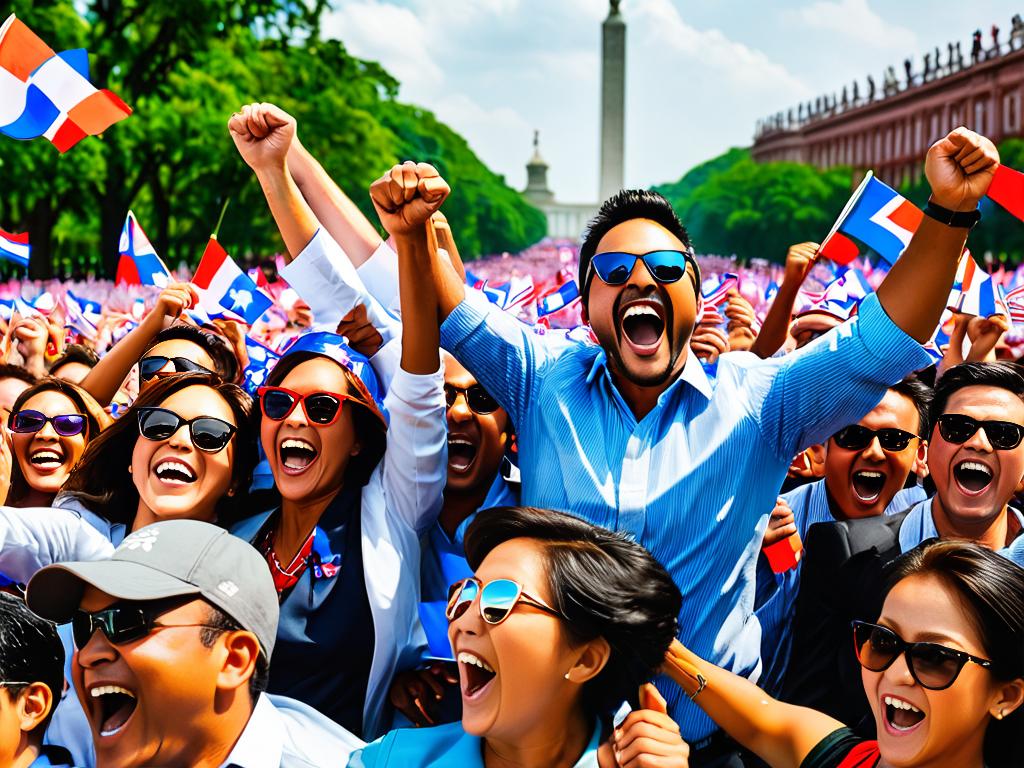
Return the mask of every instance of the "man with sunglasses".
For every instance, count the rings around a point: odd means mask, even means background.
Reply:
[[[188,764],[199,768],[328,765],[344,764],[346,755],[362,742],[314,710],[294,700],[264,693],[277,629],[279,607],[273,581],[260,554],[246,542],[211,524],[188,520],[172,520],[145,527],[127,537],[108,560],[66,563],[41,569],[29,582],[26,601],[34,612],[57,623],[70,621],[77,652],[72,675],[91,728],[98,768]]]
[[[1024,517],[1009,504],[1015,493],[1024,488],[1024,369],[1015,363],[967,363],[951,368],[937,382],[929,416],[931,426],[927,465],[936,494],[899,513],[883,517],[821,524],[810,527],[805,540],[806,554],[793,624],[792,658],[802,662],[791,665],[783,687],[783,699],[815,707],[853,723],[867,712],[856,666],[837,643],[847,634],[850,620],[874,620],[878,614],[885,567],[898,556],[933,538],[970,540],[1006,554],[1024,527]]]
[[[857,318],[790,356],[768,360],[723,356],[712,380],[687,348],[699,308],[699,272],[688,235],[665,199],[652,192],[625,190],[606,202],[586,233],[581,250],[579,280],[585,316],[600,344],[558,350],[502,312],[467,301],[464,283],[436,254],[426,254],[421,268],[434,277],[442,322],[441,341],[507,410],[517,430],[524,505],[569,510],[595,524],[630,532],[665,565],[684,593],[683,641],[737,672],[756,674],[760,648],[759,629],[750,615],[759,542],[750,538],[763,528],[791,457],[869,412],[891,385],[930,362],[920,346],[932,333],[945,306],[966,237],[999,160],[991,141],[959,128],[930,148],[925,171],[932,188],[932,205],[908,247],[875,294],[864,301]],[[670,691],[670,707],[688,740],[700,743],[715,730],[710,720],[682,706],[683,696]],[[436,170],[391,176],[412,203]]]

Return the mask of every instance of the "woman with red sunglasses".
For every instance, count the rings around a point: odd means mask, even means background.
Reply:
[[[1024,748],[1020,739],[1024,713],[1024,570],[993,551],[967,542],[931,540],[898,559],[878,623],[855,622],[852,628],[853,647],[862,668],[862,681],[874,718],[875,738],[865,738],[835,719],[813,710],[776,701],[748,681],[703,660],[675,641],[667,656],[666,672],[734,739],[775,768],[1018,768],[1024,764]]]

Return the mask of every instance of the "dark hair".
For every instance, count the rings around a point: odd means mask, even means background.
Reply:
[[[1019,397],[1024,398],[1024,366],[1013,362],[970,362],[954,366],[944,373],[935,385],[934,394],[930,409],[929,422],[934,426],[938,417],[944,413],[947,403],[954,393],[969,386],[990,386],[1004,389]]]
[[[95,441],[91,442],[62,489],[110,521],[125,523],[130,528],[138,507],[139,495],[128,469],[136,441],[140,439],[136,414],[139,408],[159,406],[173,394],[191,386],[206,386],[217,392],[231,408],[236,422],[232,476],[233,496],[223,496],[216,505],[217,522],[224,527],[252,512],[245,507],[253,469],[259,459],[256,448],[257,438],[252,399],[237,385],[222,382],[217,376],[200,372],[188,372],[160,379],[142,393],[129,409]]]
[[[13,378],[24,382],[30,385],[37,383],[38,379],[23,367],[7,363],[0,363],[0,379]]]
[[[55,360],[50,367],[50,374],[53,375],[62,365],[73,363],[77,363],[92,368],[99,362],[99,357],[95,351],[81,344],[69,344],[65,349],[62,355]]]
[[[212,604],[206,603],[209,610],[208,622],[210,626],[202,628],[200,637],[202,645],[207,648],[211,648],[218,637],[227,632],[239,631],[243,629],[239,623]],[[255,703],[260,693],[266,690],[269,679],[269,660],[264,649],[261,648],[257,657],[254,671],[249,680],[249,691],[251,699]]]
[[[343,479],[343,486],[347,488],[360,488],[366,485],[376,467],[384,456],[386,449],[386,427],[378,416],[379,412],[375,403],[367,399],[365,387],[355,374],[347,368],[331,358],[314,352],[297,352],[285,356],[279,361],[267,379],[267,386],[279,386],[291,371],[303,363],[313,359],[321,358],[333,362],[343,373],[349,385],[349,393],[365,403],[367,407],[352,407],[354,431],[361,445],[359,453],[349,459]],[[263,413],[257,408],[261,419]]]
[[[0,593],[0,680],[44,684],[49,688],[52,698],[51,709],[44,721],[37,726],[33,733],[38,735],[40,741],[63,694],[65,651],[55,625],[33,613],[21,600],[10,594]],[[6,685],[6,689],[11,697],[17,697],[26,686],[18,685]]]
[[[20,411],[28,400],[41,392],[55,391],[69,398],[81,414],[86,416],[86,429],[84,435],[87,447],[110,423],[110,418],[92,396],[78,385],[62,379],[48,377],[38,381],[20,394],[12,406],[11,415]],[[19,464],[16,455],[12,464],[9,490],[6,503],[16,507],[31,491]]]
[[[1024,570],[1006,558],[976,544],[962,541],[932,539],[898,558],[891,567],[885,597],[898,582],[912,576],[929,575],[937,577],[959,597],[961,603],[981,637],[985,657],[992,662],[991,672],[998,680],[1009,681],[1024,677]],[[1020,742],[1020,734],[1024,726],[1024,707],[1019,707],[1001,720],[992,719],[987,728],[984,747],[984,762],[990,768],[1016,768],[1024,763],[1024,754]]]
[[[173,340],[183,340],[191,342],[203,349],[211,358],[215,367],[215,371],[224,381],[234,383],[238,380],[239,366],[236,356],[225,340],[215,334],[204,331],[191,325],[177,324],[163,330],[156,334],[143,353],[143,357],[154,347],[163,342]]]
[[[663,662],[665,653],[675,636],[682,599],[680,591],[662,565],[648,551],[622,533],[613,532],[563,513],[529,507],[499,507],[481,511],[465,533],[465,549],[469,565],[476,571],[488,554],[500,544],[521,537],[542,542],[553,605],[562,615],[573,642],[583,643],[603,636],[612,650],[605,668],[584,686],[581,699],[588,715],[605,715],[635,693],[637,686],[651,679]]]
[[[633,189],[620,191],[604,202],[596,216],[590,221],[584,234],[579,256],[578,286],[585,304],[588,297],[588,268],[600,241],[611,229],[624,222],[639,219],[649,219],[662,226],[677,238],[692,255],[692,244],[688,234],[668,200],[660,194],[651,190]],[[694,287],[699,291],[701,276],[694,261]]]
[[[934,394],[932,388],[912,374],[888,389],[907,398],[913,403],[918,413],[919,425],[916,433],[927,440],[930,431],[929,426],[929,408]]]

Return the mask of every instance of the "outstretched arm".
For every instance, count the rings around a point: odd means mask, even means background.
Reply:
[[[675,639],[667,652],[664,672],[684,689],[693,701],[735,740],[775,768],[798,768],[806,757],[825,737],[846,726],[841,722],[814,710],[784,703],[774,699],[748,680],[701,659]]]
[[[762,358],[768,358],[775,354],[785,343],[793,314],[793,309],[800,287],[816,260],[819,247],[817,243],[807,242],[791,246],[787,254],[784,279],[769,309],[761,329],[749,351]]]

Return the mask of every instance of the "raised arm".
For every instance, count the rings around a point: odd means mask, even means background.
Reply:
[[[72,561],[89,561],[110,557],[114,545],[91,525],[71,510],[59,508],[17,508],[3,505],[0,509],[0,572],[19,583],[26,583],[37,570],[53,563]]]
[[[794,305],[800,288],[807,275],[815,263],[819,247],[817,243],[807,242],[791,246],[786,256],[785,275],[782,283],[769,309],[761,328],[750,350],[760,358],[768,358],[775,354],[785,343],[792,318]]]
[[[153,309],[144,317],[140,324],[110,349],[91,370],[80,385],[101,404],[106,405],[111,402],[128,374],[157,334],[189,308],[198,304],[198,295],[193,287],[186,283],[172,283],[162,290]]]
[[[929,339],[945,307],[968,232],[967,228],[950,226],[925,215],[906,250],[891,269],[877,291],[878,298],[887,315],[907,334],[922,344]],[[990,140],[961,126],[932,145],[926,156],[925,173],[931,188],[931,201],[945,209],[961,212],[974,210],[987,191],[999,162],[999,154]]]
[[[667,653],[663,671],[679,685],[695,703],[735,740],[775,768],[798,768],[811,751],[827,736],[845,726],[841,722],[814,710],[787,704],[774,699],[748,680],[701,659],[675,640]]]

